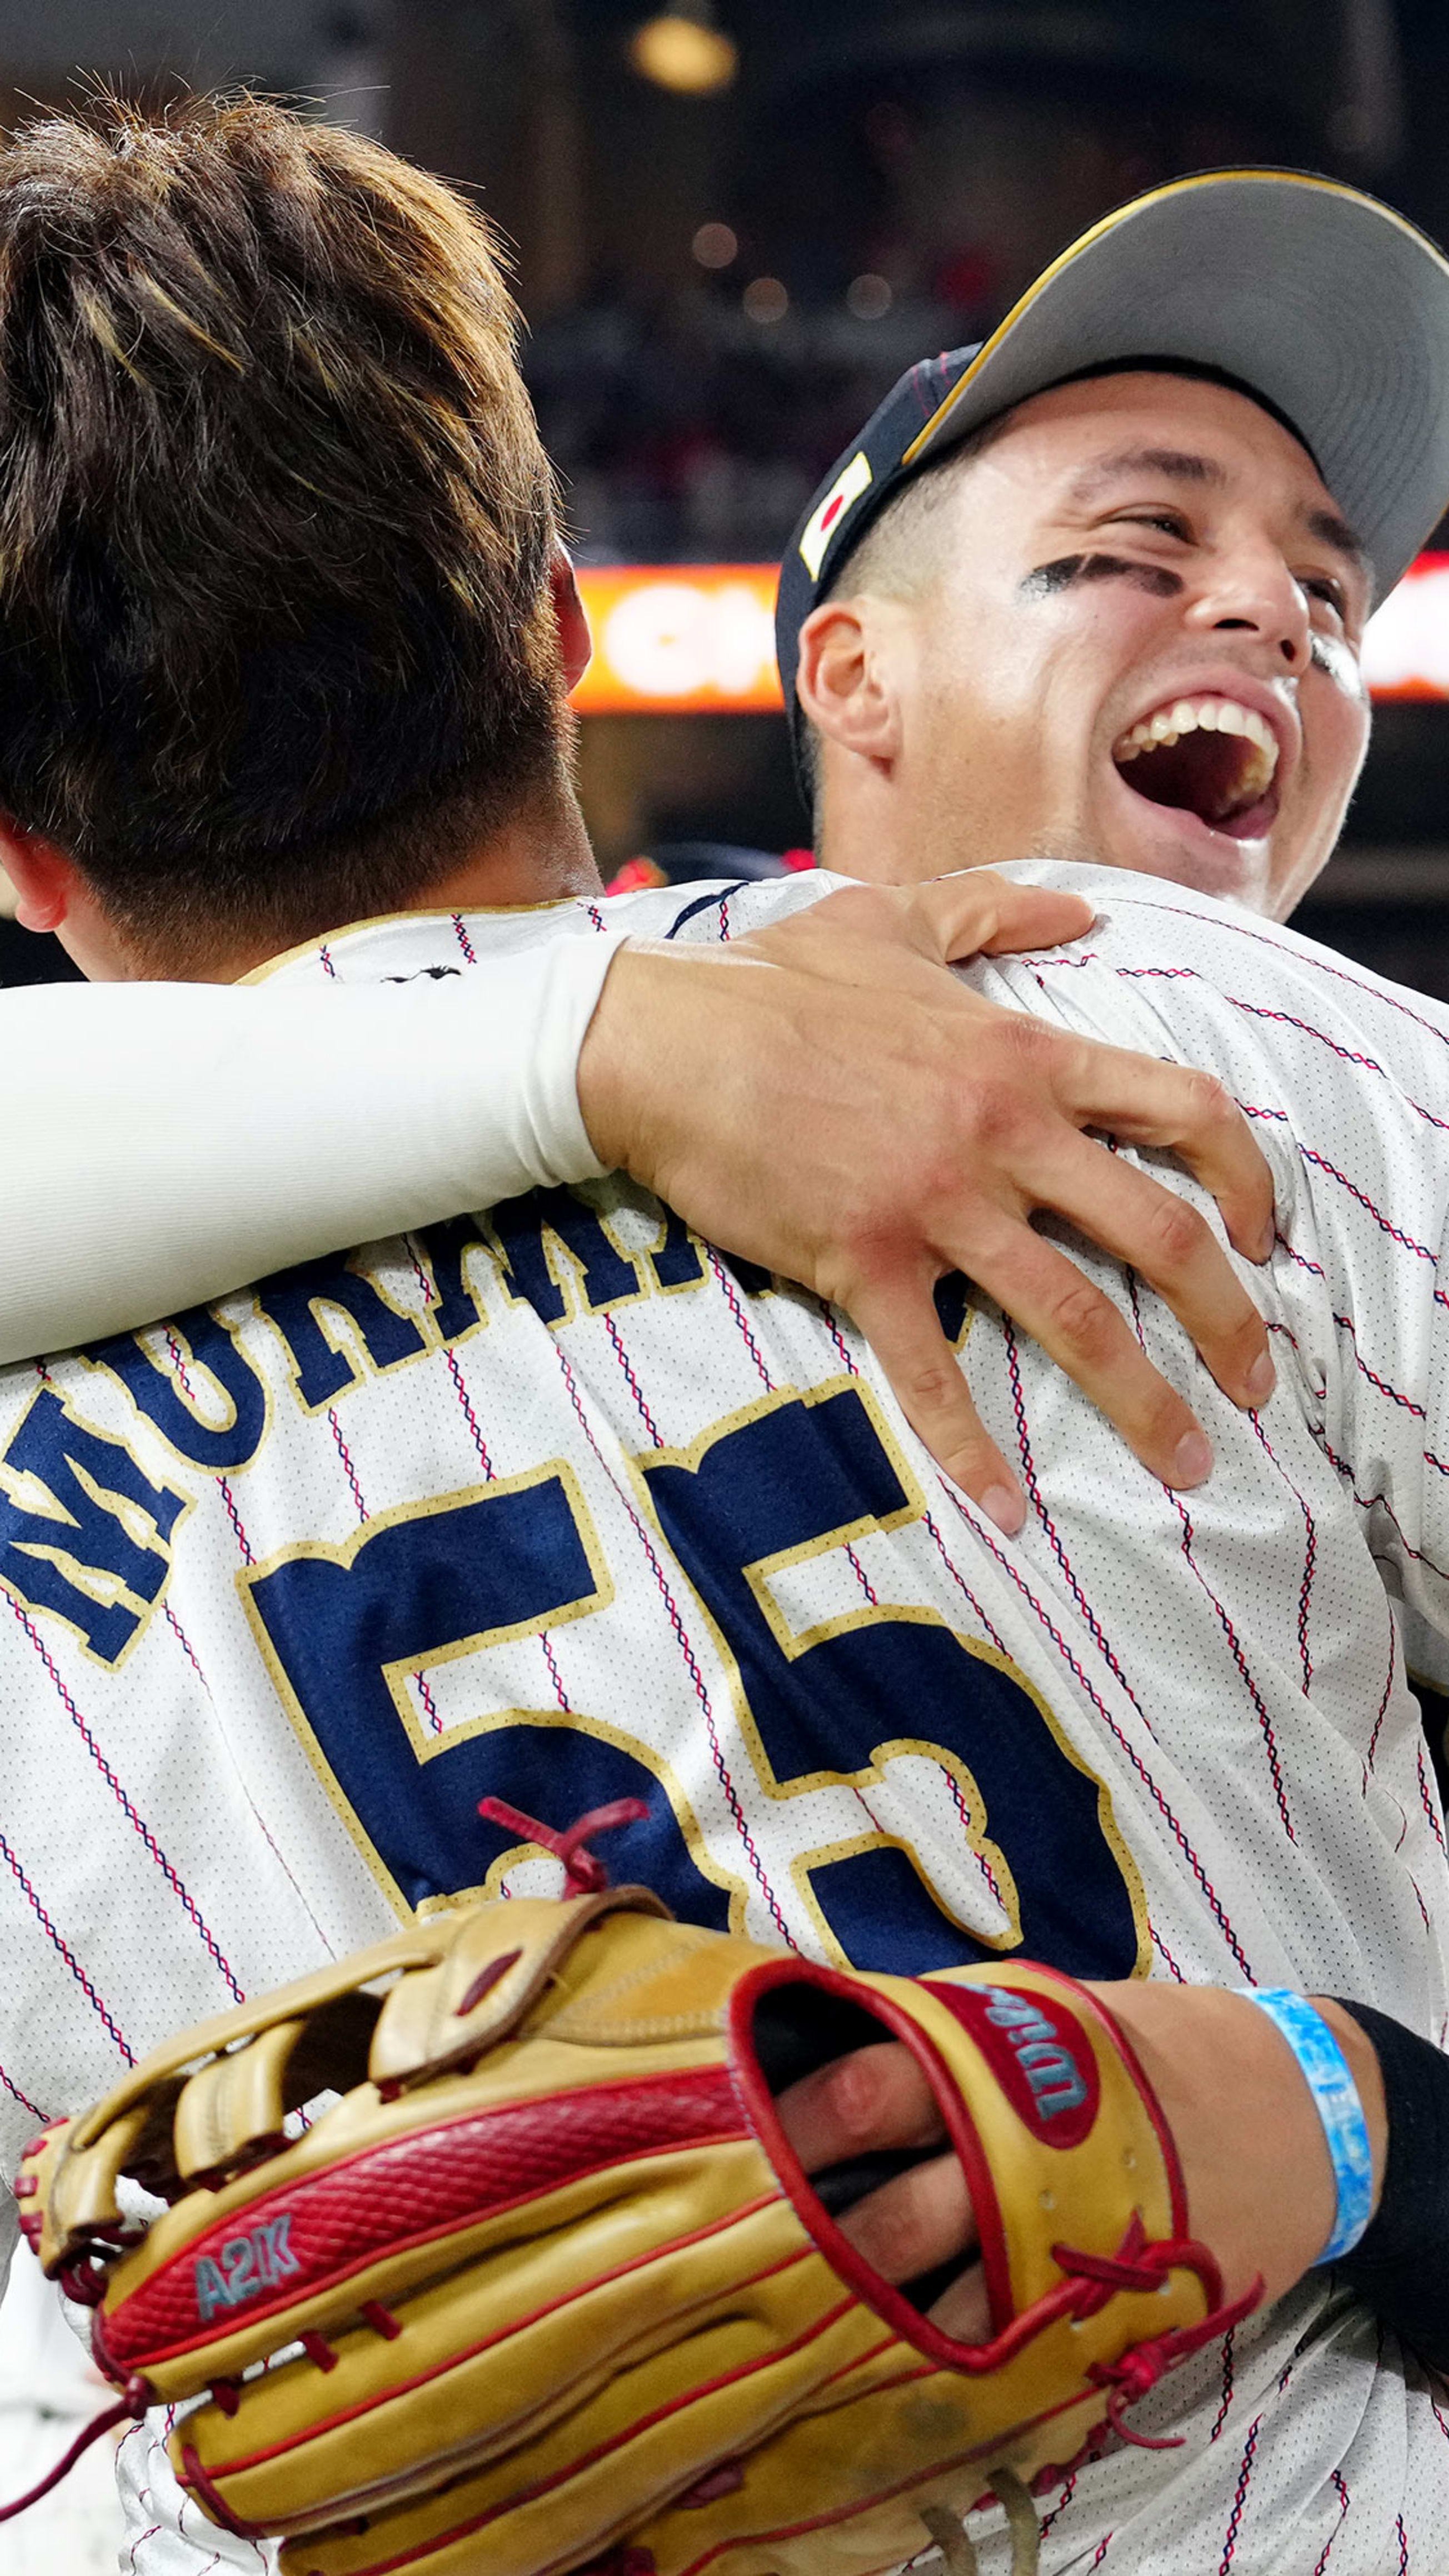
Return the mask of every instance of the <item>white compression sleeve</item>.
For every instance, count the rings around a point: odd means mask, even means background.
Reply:
[[[558,940],[477,967],[460,982],[233,987],[168,984],[34,987],[0,993],[4,1126],[0,1157],[0,1366],[152,1320],[301,1259],[480,1207],[538,1184],[599,1177],[575,1089],[579,1050],[621,937]]]

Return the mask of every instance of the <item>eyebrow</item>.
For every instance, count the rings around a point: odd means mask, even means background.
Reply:
[[[1221,487],[1229,480],[1225,469],[1217,459],[1188,451],[1149,446],[1121,450],[1091,463],[1069,488],[1068,499],[1079,504],[1088,503],[1117,481],[1135,474],[1155,474],[1173,481],[1204,487]],[[1309,507],[1299,514],[1306,533],[1337,551],[1361,569],[1367,569],[1367,549],[1355,529],[1338,512]]]
[[[1141,447],[1122,450],[1095,461],[1071,484],[1068,497],[1079,502],[1089,501],[1112,483],[1132,474],[1155,474],[1174,480],[1201,486],[1220,486],[1227,481],[1226,471],[1217,460],[1195,453],[1160,447]]]
[[[1367,550],[1362,540],[1352,526],[1336,512],[1308,508],[1302,515],[1304,525],[1311,536],[1342,554],[1361,569],[1367,569]]]

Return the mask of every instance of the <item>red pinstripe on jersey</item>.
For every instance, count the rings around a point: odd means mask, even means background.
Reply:
[[[1114,1678],[1125,1692],[1150,1735],[1156,1732],[1145,1712],[1100,1624],[1099,1620],[1075,1574],[1055,1524],[1042,1496],[1029,1434],[1017,1336],[1009,1319],[1003,1318],[1002,1330],[1010,1375],[1012,1403],[1016,1421],[1023,1484],[1087,1628]]]
[[[0,1831],[0,1857],[20,1889],[33,1916],[97,2016],[127,2065],[135,2065],[137,2056],[71,1946],[57,1928],[28,1873],[6,1836]],[[18,2099],[24,2098],[15,2084],[7,2080],[7,2089]]]
[[[988,1525],[973,1515],[962,1498],[941,1479],[942,1485],[961,1519],[1015,1583],[1124,1752],[1188,1862],[1241,1974],[1251,1983],[1258,1983],[1223,1905],[1198,1856],[1160,1788],[1080,1666],[1061,1633],[1015,1567],[998,1546]]]
[[[1330,2478],[1339,2502],[1338,2521],[1313,2569],[1313,2576],[1324,2576],[1329,2564],[1330,2557],[1350,2506],[1349,2490],[1340,2472],[1334,2470]]]
[[[33,1647],[69,1718],[116,1803],[199,1936],[235,2002],[245,2001],[244,1993],[191,1894],[172,1865],[151,1827],[147,1824],[124,1787],[78,1705],[36,1623],[13,1596],[9,1606]]]
[[[665,1570],[633,1502],[606,1462],[588,1418],[567,1353],[558,1344],[557,1356],[572,1405],[590,1447],[617,1492],[640,1542],[660,1592],[705,1723],[713,1764],[751,1869],[780,1937],[792,1948],[796,1945],[766,1871],[723,1752],[710,1695]]]
[[[1263,2416],[1259,2414],[1252,2423],[1244,2445],[1218,2576],[1228,2576],[1236,2552],[1239,2530],[1246,2503]]]

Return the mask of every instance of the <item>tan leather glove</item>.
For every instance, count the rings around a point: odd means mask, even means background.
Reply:
[[[842,1973],[670,1919],[647,1890],[608,1887],[588,1855],[573,1868],[596,1891],[564,1901],[491,1901],[454,1911],[176,2038],[90,2112],[33,2142],[19,2180],[24,2226],[47,2271],[98,2305],[96,2357],[136,2408],[211,2395],[170,2437],[176,2473],[209,2516],[237,2532],[283,2537],[286,2576],[541,2576],[602,2561],[626,2575],[859,2576],[905,2560],[991,2489],[1024,2508],[1020,2482],[1072,2458],[1099,2424],[1230,2319],[1211,2252],[1192,2241],[1172,2140],[1126,2042],[1086,1990],[1053,1971],[1015,1962],[908,1979]],[[990,2341],[960,2345],[860,2261],[789,2148],[773,2097],[804,2072],[883,2036],[905,2043],[925,2071],[967,2175],[991,2308]],[[172,2204],[139,2234],[124,2222],[115,2187],[124,2173]],[[285,2134],[286,2114],[328,2086],[343,2093],[302,2135]]]

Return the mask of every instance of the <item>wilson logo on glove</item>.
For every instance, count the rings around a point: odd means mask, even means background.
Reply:
[[[986,2056],[1014,2109],[1038,2139],[1062,2149],[1079,2146],[1090,2133],[1100,2106],[1101,2090],[1095,2062],[1087,2051],[1073,2044],[1059,2024],[1048,2016],[1040,1995],[1002,1986],[949,1987],[932,1978],[924,1982],[944,2001]]]
[[[194,2285],[197,2316],[205,2324],[221,2310],[234,2308],[300,2271],[299,2263],[288,2242],[292,2212],[283,2211],[224,2243],[217,2259],[202,2255],[194,2265]]]

